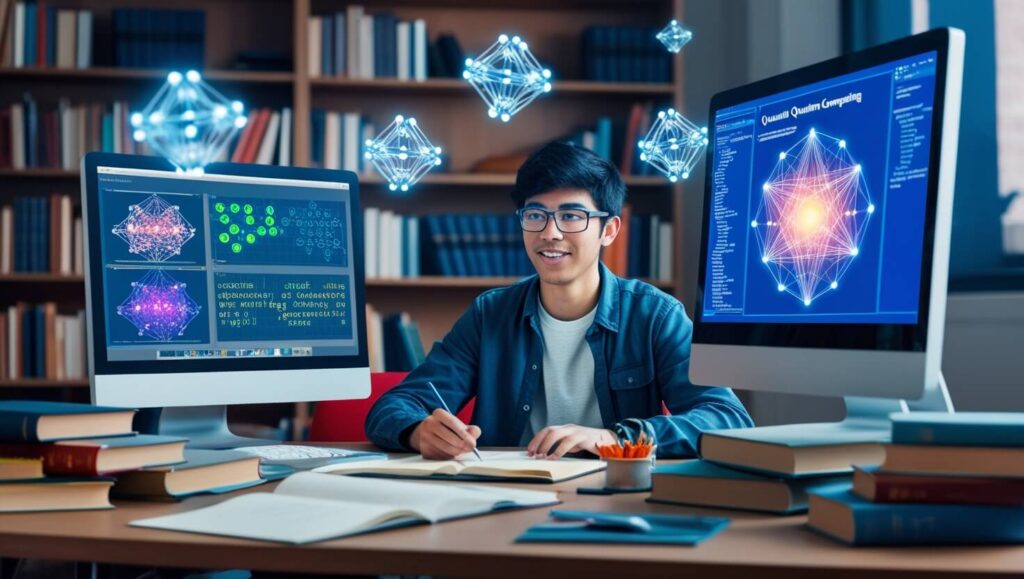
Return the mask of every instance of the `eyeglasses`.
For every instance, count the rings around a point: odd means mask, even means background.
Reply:
[[[592,211],[580,209],[562,209],[553,211],[540,208],[524,208],[516,211],[522,230],[529,232],[540,232],[546,229],[549,217],[554,216],[557,229],[564,233],[578,233],[586,230],[592,217],[608,217],[610,213],[599,211]]]

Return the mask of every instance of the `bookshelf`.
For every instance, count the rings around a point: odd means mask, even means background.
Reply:
[[[682,56],[673,58],[671,83],[619,83],[581,80],[581,33],[588,26],[623,25],[663,26],[671,18],[683,19],[684,0],[422,0],[175,0],[64,0],[59,7],[93,10],[97,24],[97,41],[106,33],[114,7],[198,8],[206,12],[205,78],[229,98],[239,98],[250,108],[288,106],[293,110],[293,165],[310,166],[311,111],[315,108],[364,112],[380,130],[397,113],[416,117],[432,141],[445,149],[448,172],[428,174],[414,190],[401,196],[389,192],[379,175],[361,176],[362,204],[409,215],[455,212],[511,212],[508,191],[515,182],[512,174],[473,173],[471,167],[482,158],[528,150],[593,122],[600,116],[626,117],[633,102],[655,100],[683,109]],[[425,19],[430,38],[446,31],[455,34],[467,54],[478,54],[501,33],[516,33],[526,38],[538,59],[555,72],[552,92],[537,99],[506,125],[488,118],[481,100],[462,79],[430,78],[421,82],[392,79],[310,78],[307,23],[310,16],[343,11],[350,4],[363,4],[369,12],[389,11],[402,20]],[[52,104],[64,96],[75,102],[110,102],[123,99],[140,108],[163,82],[166,70],[99,67],[86,69],[0,68],[0,107],[17,101],[28,91],[41,103]],[[425,276],[417,278],[367,279],[366,298],[380,312],[408,311],[419,324],[426,351],[443,335],[476,295],[487,289],[511,284],[515,278]],[[19,300],[57,301],[62,309],[83,307],[84,287],[81,275],[0,274],[0,308]],[[656,214],[673,223],[674,250],[678,258],[682,245],[683,186],[669,186],[658,176],[625,176],[635,213]],[[78,198],[78,171],[41,168],[18,170],[0,168],[0,204],[10,203],[15,196],[63,193]],[[231,63],[240,50],[276,50],[291,56],[292,71],[232,70]],[[26,389],[65,388],[85,396],[87,381],[29,379],[12,381],[0,379],[0,388],[23,393]],[[684,284],[677,258],[671,279],[650,281],[680,298]]]

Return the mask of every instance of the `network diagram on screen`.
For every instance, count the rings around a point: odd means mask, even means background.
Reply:
[[[358,349],[353,316],[350,200],[346,184],[314,185],[304,182],[222,176],[205,178],[159,171],[102,168],[98,171],[101,227],[102,280],[108,360],[134,360],[339,355],[353,355]]]
[[[922,265],[928,173],[936,65],[936,53],[929,53],[718,110],[715,121],[710,174],[711,200],[702,313],[705,322],[913,324],[917,322]]]

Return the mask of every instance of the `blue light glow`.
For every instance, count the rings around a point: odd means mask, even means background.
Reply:
[[[432,145],[423,132],[419,129],[416,119],[397,115],[392,123],[387,127],[374,139],[366,140],[365,158],[370,160],[379,173],[388,181],[390,190],[406,192],[432,168],[441,164],[441,148]]]
[[[502,33],[496,42],[475,59],[467,58],[463,77],[471,84],[488,106],[488,117],[499,118],[505,122],[540,95],[551,90],[551,71],[540,64],[528,49],[527,43],[518,36],[510,38]]]

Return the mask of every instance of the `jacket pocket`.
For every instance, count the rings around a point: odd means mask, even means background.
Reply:
[[[610,386],[613,391],[631,390],[647,386],[653,380],[653,370],[643,363],[623,368],[613,369],[610,376]]]

